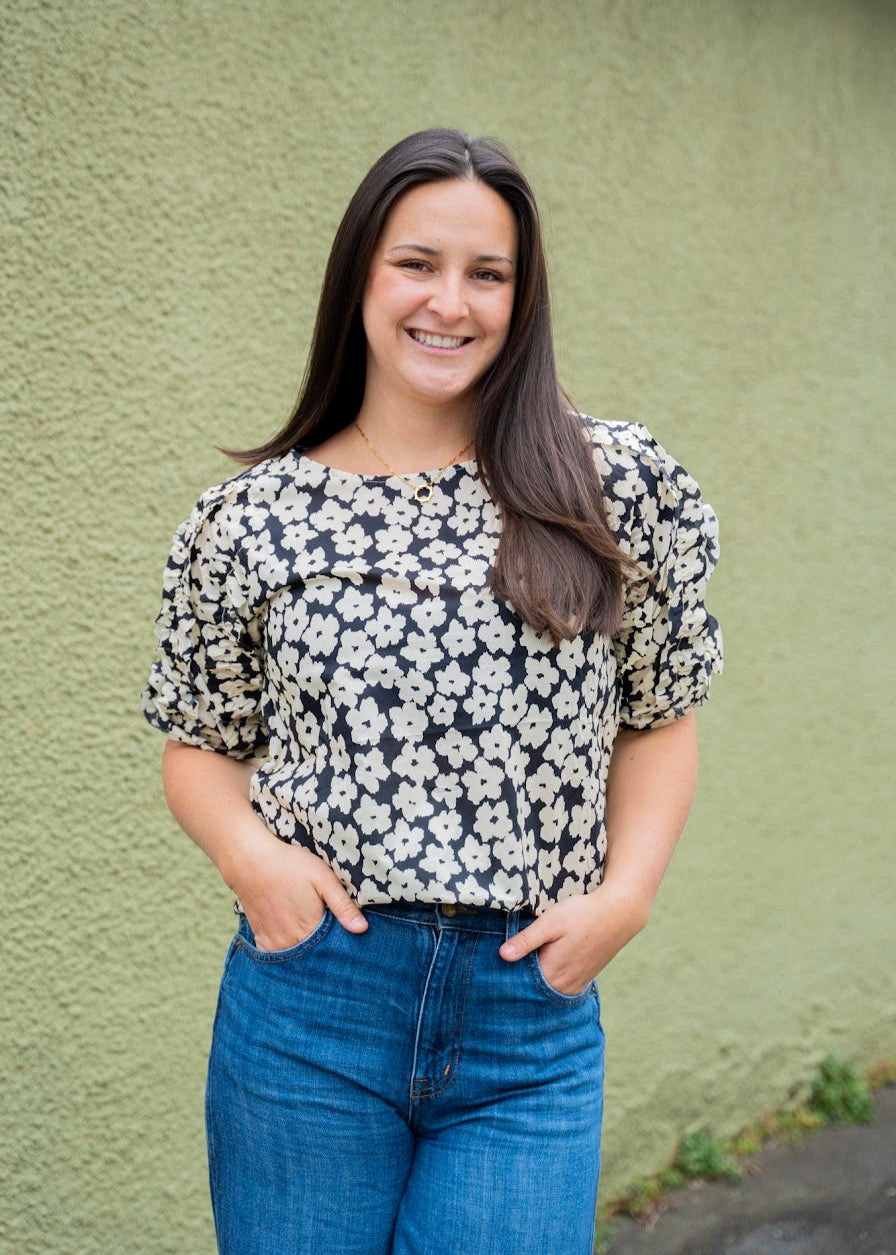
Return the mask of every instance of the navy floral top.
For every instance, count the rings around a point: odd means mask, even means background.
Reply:
[[[250,784],[253,808],[280,839],[302,843],[328,862],[361,906],[394,901],[542,908],[599,885],[606,853],[605,783],[617,727],[647,728],[671,721],[706,699],[712,672],[721,670],[721,635],[702,598],[718,553],[716,519],[694,482],[640,425],[585,420],[618,542],[652,578],[628,583],[624,627],[612,641],[592,631],[555,646],[488,588],[501,522],[473,462],[457,463],[440,476],[432,500],[422,507],[398,476],[352,474],[314,462],[296,451],[262,463],[204,494],[190,517],[178,530],[165,575],[158,653],[143,700],[148,721],[174,739],[238,758],[264,757]]]

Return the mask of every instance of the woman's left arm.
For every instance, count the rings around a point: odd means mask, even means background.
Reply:
[[[619,731],[614,745],[607,785],[607,821],[608,853],[602,885],[589,894],[567,898],[547,908],[538,918],[501,947],[500,955],[511,962],[537,949],[546,980],[563,993],[579,993],[646,924],[656,894],[686,820],[694,794],[697,772],[696,716],[692,710],[674,722],[655,729]]]

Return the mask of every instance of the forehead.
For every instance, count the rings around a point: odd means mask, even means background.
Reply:
[[[379,242],[381,248],[389,248],[404,242],[417,242],[439,247],[467,247],[471,253],[502,253],[512,258],[516,257],[517,233],[515,217],[508,203],[487,185],[472,179],[457,179],[419,185],[404,194],[394,206],[386,220]]]

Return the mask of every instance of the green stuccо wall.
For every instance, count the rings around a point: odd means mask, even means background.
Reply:
[[[0,1249],[7,1255],[210,1255],[213,1245],[204,1174],[201,1088],[217,980],[232,921],[229,893],[165,812],[157,773],[161,743],[137,710],[169,537],[200,491],[231,467],[212,445],[256,442],[279,425],[296,392],[328,244],[350,191],[379,151],[409,131],[440,122],[505,137],[529,171],[545,211],[563,375],[582,409],[647,423],[699,479],[722,519],[723,555],[710,600],[726,631],[727,671],[701,718],[701,794],[649,927],[601,979],[608,1047],[604,1192],[666,1162],[682,1130],[707,1125],[721,1134],[790,1099],[832,1047],[865,1066],[896,1052],[893,961],[892,516],[894,358],[896,6],[882,1],[631,0],[456,0],[450,5],[335,0],[12,2],[2,12],[0,231],[5,456],[3,821],[6,958],[3,965]]]

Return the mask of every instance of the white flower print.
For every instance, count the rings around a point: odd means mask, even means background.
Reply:
[[[421,556],[426,562],[438,567],[444,568],[447,563],[456,561],[460,558],[462,551],[459,545],[440,538],[433,540],[421,550]]]
[[[538,872],[539,880],[546,883],[552,883],[558,878],[561,868],[559,849],[555,846],[541,847],[538,856]]]
[[[447,884],[452,877],[460,873],[462,869],[455,853],[450,845],[443,844],[439,845],[432,844],[420,861],[420,866],[423,871],[428,873],[440,884]]]
[[[393,860],[398,863],[403,863],[410,859],[416,859],[423,848],[424,832],[423,828],[411,826],[406,819],[400,818],[396,822],[393,830],[386,833],[383,837],[383,844]]]
[[[570,851],[566,853],[562,860],[563,869],[580,882],[584,882],[586,875],[592,870],[595,860],[594,853],[586,848],[583,843],[576,843]]]
[[[464,505],[460,504],[454,511],[449,520],[449,524],[458,535],[464,536],[475,531],[479,524],[479,511],[471,505]]]
[[[435,748],[437,753],[444,757],[451,766],[456,769],[462,767],[464,763],[473,761],[477,756],[478,751],[475,743],[468,737],[456,729],[451,729],[437,741]]]
[[[563,681],[555,693],[553,699],[554,712],[557,717],[564,720],[572,718],[579,708],[579,699],[568,681]]]
[[[498,835],[506,834],[512,831],[512,824],[508,807],[506,802],[501,801],[494,804],[484,803],[477,808],[474,824],[474,831],[486,842],[490,842]]]
[[[399,698],[403,703],[414,703],[421,705],[427,703],[434,693],[434,685],[432,681],[424,677],[418,672],[412,671],[399,678],[396,685]]]
[[[413,608],[411,614],[413,621],[423,632],[430,632],[441,627],[445,623],[447,616],[447,611],[443,602],[434,596]]]
[[[510,663],[507,658],[486,656],[475,664],[472,671],[474,683],[497,693],[509,685],[510,681]]]
[[[526,660],[526,684],[543,698],[551,696],[557,684],[559,678],[555,667],[550,659],[546,657],[531,657]]]
[[[569,728],[561,726],[553,729],[551,736],[544,749],[544,759],[559,768],[564,775],[564,768],[569,759],[575,756],[573,748],[573,738]]]
[[[360,745],[372,745],[380,738],[387,728],[387,719],[380,711],[374,698],[367,697],[362,700],[357,708],[347,710],[346,719],[356,742]]]
[[[456,717],[457,702],[448,698],[442,694],[436,693],[429,702],[428,709],[431,722],[438,725],[450,725]]]
[[[595,817],[591,806],[581,805],[572,806],[568,824],[569,836],[576,842],[589,840],[592,833]],[[602,839],[605,847],[605,834]]]
[[[463,671],[457,661],[453,660],[441,669],[439,688],[439,693],[454,696],[462,696],[470,686],[470,676]]]
[[[566,804],[561,795],[552,799],[550,803],[540,808],[539,816],[545,837],[558,839],[566,832],[568,824],[568,812]]]
[[[388,868],[385,886],[386,894],[386,901],[418,902],[425,899],[427,885],[420,877],[416,868]]]
[[[344,776],[338,776],[333,779],[330,790],[329,799],[331,806],[344,813],[348,813],[358,796],[358,788],[354,780]]]
[[[472,769],[462,773],[461,781],[471,802],[477,805],[488,799],[495,799],[501,796],[503,775],[499,767],[479,760]]]
[[[439,776],[432,788],[431,795],[434,801],[442,804],[447,807],[456,806],[462,797],[462,790],[459,777],[453,772],[446,772]]]
[[[402,741],[419,739],[424,733],[428,725],[428,719],[425,708],[411,705],[401,705],[390,712],[389,722],[392,734],[396,740]]]
[[[471,834],[466,837],[458,852],[459,859],[464,869],[474,872],[487,871],[491,861],[491,851],[485,843]]]
[[[388,829],[391,818],[391,809],[386,802],[378,802],[368,795],[362,794],[356,807],[351,816],[365,837],[381,834]]]
[[[422,515],[416,522],[414,526],[414,533],[419,540],[430,539],[435,538],[440,532],[441,522],[435,514],[430,513],[426,515]]]
[[[393,765],[395,771],[408,778],[422,781],[437,780],[439,773],[439,766],[434,752],[429,746],[410,743],[406,743],[394,760]]]
[[[464,657],[473,653],[477,650],[477,637],[474,627],[464,626],[455,621],[448,624],[445,635],[443,639],[446,651],[453,658]]]
[[[365,752],[356,754],[354,758],[356,778],[360,787],[370,793],[375,794],[390,777],[390,770],[381,751],[377,746]]]
[[[528,705],[528,694],[524,686],[520,685],[510,689],[506,689],[501,693],[500,700],[501,717],[506,723],[511,724],[519,722],[527,711]]]
[[[553,731],[552,723],[546,712],[536,711],[532,718],[518,724],[518,735],[520,744],[525,748],[531,750],[539,748],[547,743]]]
[[[470,694],[462,703],[463,709],[468,712],[472,721],[477,724],[485,723],[494,718],[497,707],[497,695],[481,687],[477,686],[472,689]]]
[[[478,559],[469,554],[465,554],[463,558],[445,568],[445,576],[450,583],[459,586],[474,581],[478,584],[485,584],[489,576],[489,565],[487,561]]]
[[[351,556],[364,551],[368,543],[368,537],[361,523],[355,522],[340,532],[333,535],[333,547],[335,552],[341,556]]]
[[[530,798],[534,801],[550,802],[556,795],[560,782],[558,777],[548,762],[544,761],[539,766],[527,779],[527,791]]]
[[[384,650],[397,644],[402,638],[404,630],[404,623],[401,617],[386,604],[379,606],[375,617],[369,625],[369,629],[377,649]]]
[[[343,867],[348,867],[357,862],[359,855],[359,845],[357,833],[354,828],[337,821],[332,827],[329,840],[330,848],[337,863]]]
[[[468,624],[475,627],[480,635],[483,626],[488,624],[501,615],[501,608],[499,603],[476,588],[463,590],[458,608],[458,616]]]
[[[391,866],[391,857],[384,844],[371,841],[365,841],[362,848],[361,874],[369,879],[368,883],[382,879],[388,872]]]
[[[310,655],[329,657],[334,653],[338,645],[339,633],[338,620],[318,612],[311,617],[304,638],[304,645]]]
[[[373,645],[365,630],[361,629],[350,629],[343,631],[336,656],[338,662],[355,666],[363,665],[364,659],[373,652]]]
[[[429,820],[428,828],[431,833],[440,843],[444,844],[462,839],[463,833],[463,823],[460,815],[455,811],[441,811]]]
[[[447,901],[542,910],[554,900],[597,887],[606,855],[605,790],[608,764],[618,725],[639,729],[664,722],[705,701],[712,672],[720,669],[719,629],[702,604],[706,582],[719,554],[716,522],[693,481],[639,425],[583,420],[618,541],[651,576],[626,583],[623,625],[611,641],[592,631],[554,645],[548,633],[533,630],[489,587],[502,522],[473,461],[449,468],[424,510],[394,476],[361,477],[323,466],[294,451],[247,469],[206,493],[176,535],[164,579],[159,651],[143,703],[149,721],[171,737],[241,759],[260,758],[251,786],[252,801],[273,833],[322,853],[360,905],[392,901]]]
[[[428,796],[427,791],[423,785],[402,780],[396,788],[394,798],[396,808],[400,814],[406,817],[415,819],[432,815],[433,808]]]
[[[366,624],[374,612],[375,602],[372,595],[356,587],[349,587],[338,601],[338,614],[348,622],[355,622],[359,620]]]
[[[519,904],[523,902],[523,880],[522,875],[511,875],[503,869],[499,869],[492,879],[488,887],[490,900],[501,905],[508,903]]]
[[[509,757],[512,742],[510,734],[507,729],[499,724],[496,724],[486,728],[480,733],[479,742],[481,751],[485,759],[491,762],[498,762],[506,765]]]

